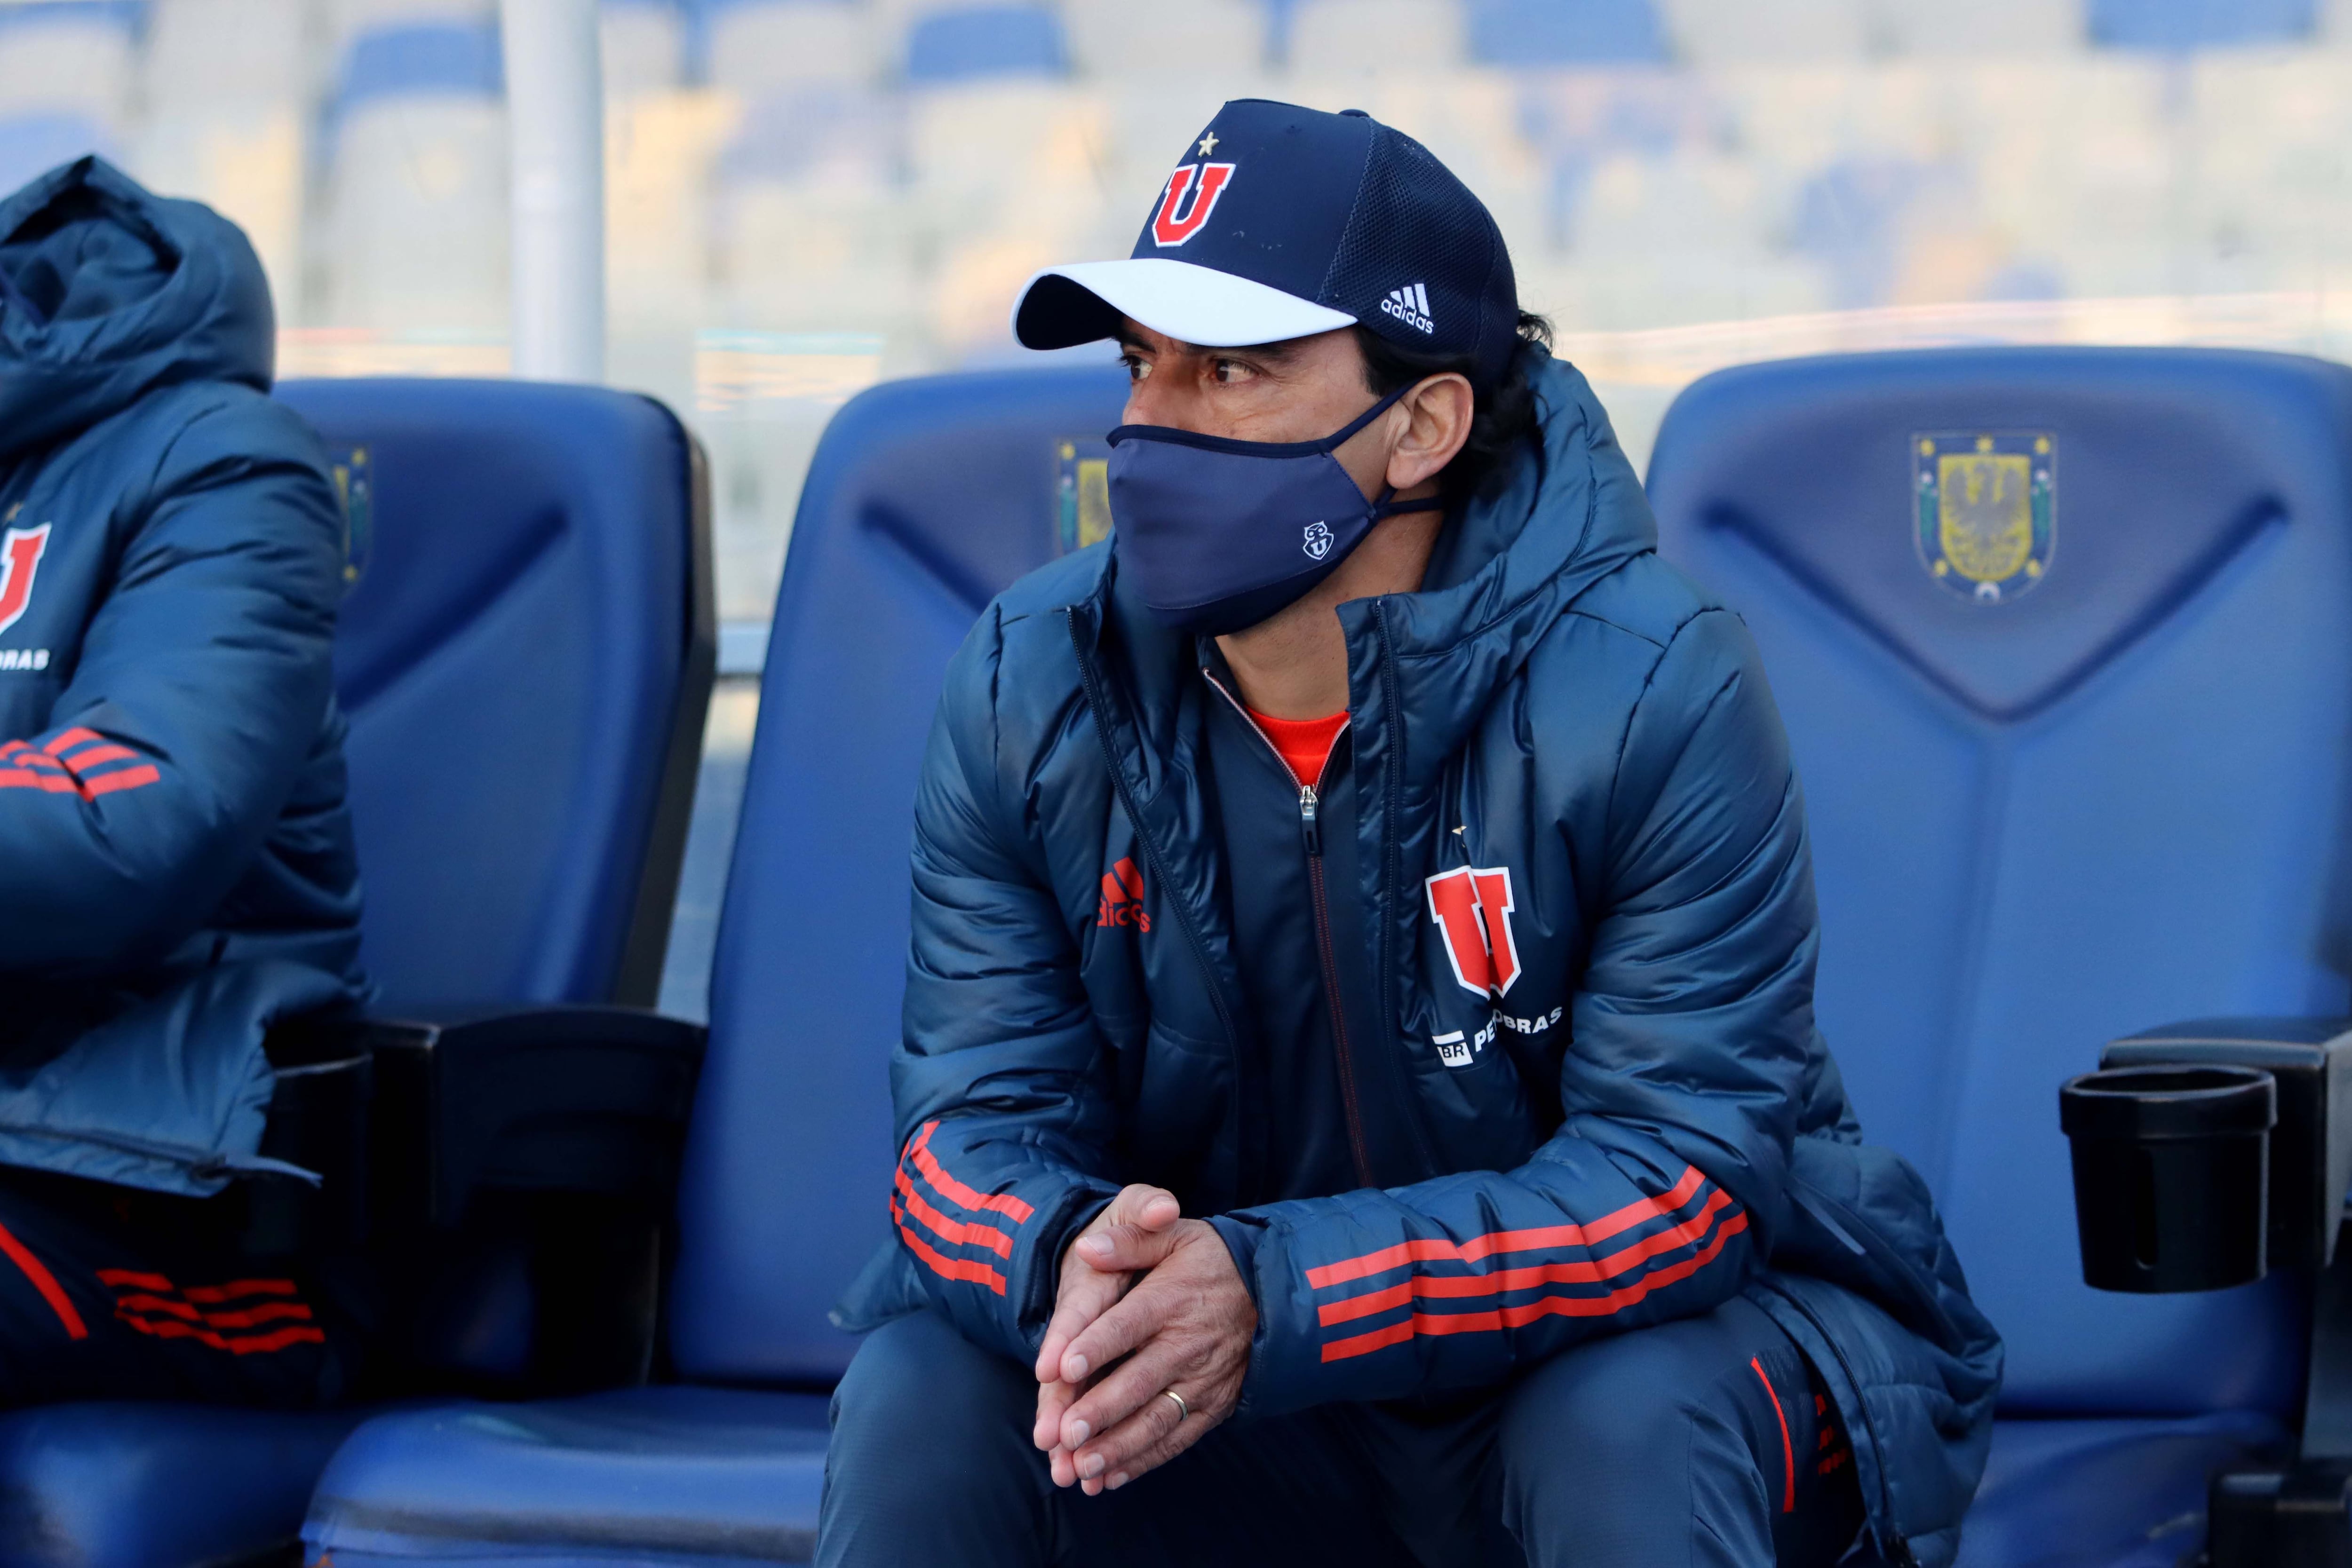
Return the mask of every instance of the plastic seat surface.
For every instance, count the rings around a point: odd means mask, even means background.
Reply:
[[[686,1380],[820,1390],[839,1376],[857,1343],[828,1322],[827,1310],[888,1235],[884,1194],[894,1165],[886,1062],[898,1035],[908,932],[907,859],[917,772],[945,664],[990,597],[1074,541],[1083,489],[1124,400],[1122,373],[1091,368],[942,377],[882,385],[848,402],[824,434],[804,487],[778,602],[712,984],[712,1035],[686,1155],[669,1320],[670,1361]],[[730,1561],[608,1511],[588,1479],[626,1460],[621,1436],[480,1479],[478,1437],[438,1441],[426,1414],[399,1414],[365,1427],[334,1463],[304,1531],[315,1561],[330,1552],[338,1566],[418,1559],[554,1561],[591,1534],[632,1564]],[[697,1438],[688,1389],[609,1396],[614,1409],[672,1411],[660,1473],[684,1495],[732,1498],[725,1438]],[[816,1493],[781,1490],[762,1513],[717,1515],[814,1532]],[[713,1422],[759,1421],[757,1400],[792,1397],[742,1393]],[[399,1531],[362,1531],[369,1518],[400,1520]]]
[[[167,1405],[92,1403],[21,1409],[0,1416],[0,1563],[8,1568],[161,1568],[241,1563],[257,1551],[288,1539],[303,1513],[316,1477],[361,1417],[357,1411],[287,1415]]]
[[[2293,1417],[2305,1364],[2304,1312],[2291,1278],[2209,1295],[2131,1297],[2094,1292],[2081,1282],[2066,1146],[2056,1124],[2056,1088],[2116,1036],[2199,1016],[2345,1014],[2347,982],[2330,956],[2347,894],[2342,803],[2351,784],[2352,371],[2306,359],[2219,351],[2049,349],[1864,355],[1744,367],[1696,382],[1666,417],[1648,480],[1665,552],[1742,614],[1759,643],[1807,796],[1822,924],[1818,1011],[1868,1135],[1906,1154],[1933,1186],[1976,1295],[2009,1343],[2003,1416],[1993,1475],[1970,1519],[1972,1564],[2109,1563],[2095,1543],[2135,1541],[2183,1515],[2201,1537],[2203,1437]],[[1991,597],[1969,580],[1995,570],[1998,512],[1947,517],[1943,457],[1980,443],[2054,476],[2047,537],[2012,541],[2043,569]],[[2085,1421],[2105,1423],[2103,1447],[2029,1465],[2014,1459]]]
[[[279,393],[319,428],[355,492],[354,579],[336,641],[338,690],[351,718],[352,796],[365,883],[363,959],[383,988],[383,1003],[602,1001],[620,989],[688,661],[695,549],[688,447],[681,426],[656,403],[604,391],[510,382],[291,382]],[[362,1412],[291,1416],[162,1405],[66,1406],[0,1416],[0,1568],[206,1568],[291,1543],[318,1472]],[[650,1002],[658,946],[648,971],[628,983]]]
[[[310,1528],[331,1538],[336,1568],[428,1559],[440,1564],[570,1562],[795,1563],[807,1561],[813,1545],[828,1428],[824,1396],[667,1385],[514,1406],[461,1406],[380,1416],[352,1435],[320,1482]]]
[[[2285,1434],[2273,1418],[2242,1410],[2180,1419],[2008,1420],[1997,1423],[1990,1459],[1955,1568],[2176,1568],[2201,1540],[2208,1477],[2219,1466],[2283,1442]]]

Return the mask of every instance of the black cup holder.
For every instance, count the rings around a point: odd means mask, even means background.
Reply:
[[[2267,1271],[2269,1134],[2277,1119],[2277,1087],[2271,1071],[2223,1065],[2151,1065],[2106,1069],[2072,1079],[2061,1090],[2061,1125],[2070,1140],[2084,1278],[2095,1289],[2139,1293],[2217,1290],[2253,1282]]]

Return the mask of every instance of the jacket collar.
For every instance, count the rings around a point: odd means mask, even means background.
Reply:
[[[1408,781],[1429,778],[1463,743],[1496,691],[1517,673],[1540,636],[1575,598],[1627,561],[1655,548],[1655,525],[1639,483],[1589,382],[1574,367],[1538,351],[1534,381],[1541,422],[1538,438],[1475,503],[1447,521],[1421,591],[1349,601],[1338,608],[1349,647],[1350,708],[1360,721],[1394,713],[1407,730],[1401,766]],[[1116,653],[1114,679],[1130,700],[1146,753],[1168,758],[1183,682],[1197,681],[1202,662],[1192,638],[1170,632],[1118,587],[1115,554],[1107,551],[1103,570],[1074,610],[1082,649]]]

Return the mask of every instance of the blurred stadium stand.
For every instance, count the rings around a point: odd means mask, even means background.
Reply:
[[[9,188],[83,150],[118,150],[131,107],[140,6],[130,0],[54,1],[0,7],[0,183]]]
[[[344,325],[382,328],[419,320],[442,328],[498,331],[507,319],[507,145],[497,28],[488,22],[433,19],[380,24],[353,35],[344,49],[320,132],[330,173],[320,284],[330,315]]]
[[[2222,47],[2301,42],[2312,37],[2316,23],[2313,0],[2092,0],[2090,24],[2092,36],[2100,45],[2179,52]]]
[[[2352,293],[2336,280],[2352,228],[2352,0],[605,0],[614,378],[690,412],[714,455],[725,613],[763,620],[813,434],[841,400],[877,375],[1019,361],[1004,325],[1010,293],[1039,264],[1123,251],[1176,151],[1225,97],[1260,94],[1370,110],[1423,138],[1488,200],[1511,241],[1526,302],[1555,317],[1641,455],[1673,390],[1767,339],[1796,350],[1963,340],[2087,341],[2127,318],[2133,339],[2336,351],[2352,326]],[[0,185],[83,151],[105,151],[158,186],[210,200],[248,226],[278,287],[289,371],[496,373],[505,365],[507,159],[493,0],[0,0]]]
[[[903,78],[911,86],[962,81],[979,78],[1011,76],[1064,77],[1068,71],[1067,53],[1058,16],[1048,6],[1034,5],[982,5],[944,8],[919,17],[908,30],[903,56]]]

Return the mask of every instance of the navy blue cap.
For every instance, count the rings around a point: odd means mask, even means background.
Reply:
[[[1518,341],[1516,280],[1500,231],[1480,200],[1416,141],[1353,110],[1338,115],[1258,99],[1230,101],[1191,144],[1161,191],[1129,259],[1050,267],[1031,279],[1014,307],[1013,333],[1028,348],[1056,349],[1114,336],[1122,315],[1181,341],[1212,348],[1272,342],[1360,323],[1406,349],[1472,360],[1481,386],[1498,380]]]

